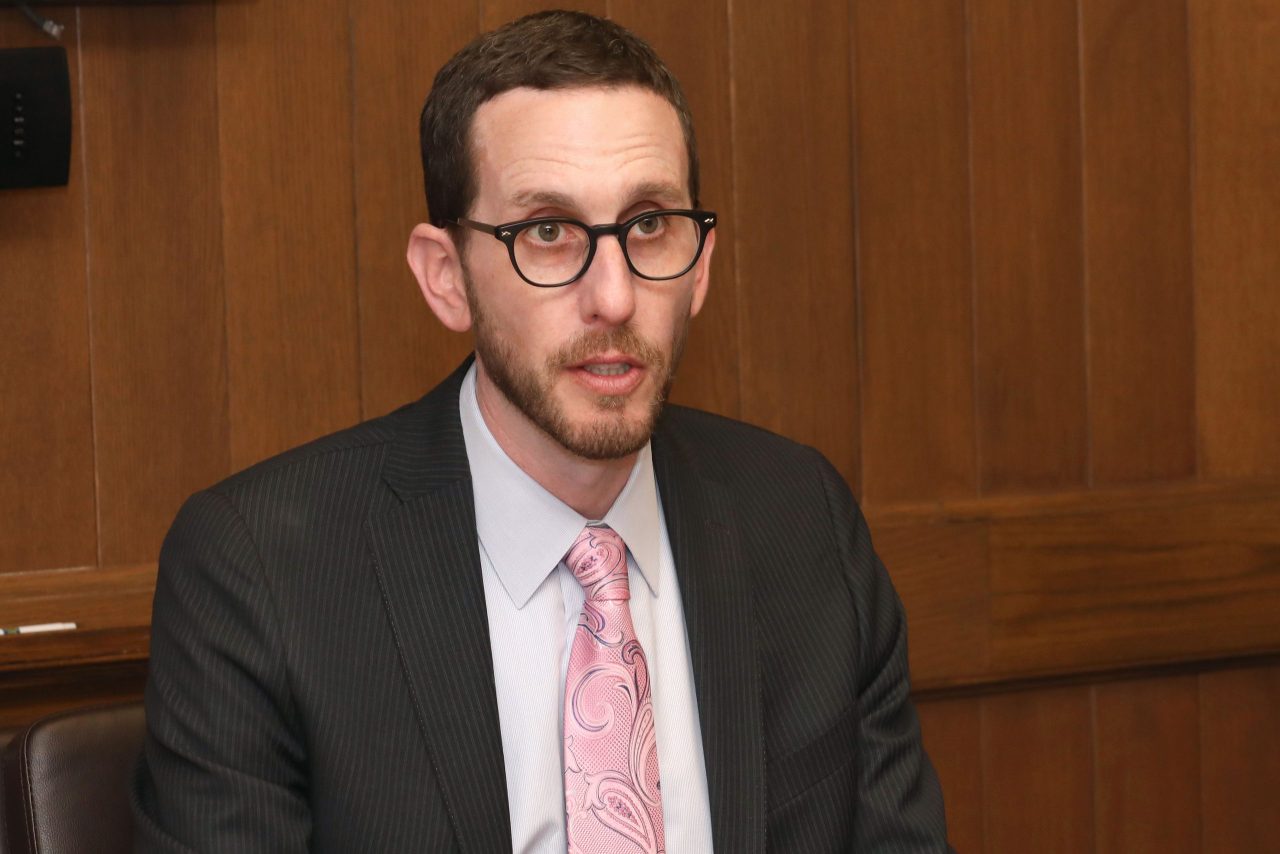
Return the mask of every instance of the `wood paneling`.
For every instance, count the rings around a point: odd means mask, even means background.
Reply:
[[[989,537],[993,665],[996,669],[1053,671],[1079,661],[1136,663],[1201,657],[1210,649],[1220,654],[1264,650],[1280,644],[1280,575],[1275,572],[1280,546],[1280,496],[1205,496],[1192,493],[1162,504],[1099,506],[1095,511],[1047,518],[1008,519],[993,525]]]
[[[981,698],[972,697],[953,700],[934,700],[918,704],[924,745],[937,771],[943,791],[950,844],[959,852],[979,852],[984,850],[984,818],[981,728]]]
[[[862,403],[863,493],[867,500],[894,501],[975,494],[977,485],[974,430],[971,242],[969,219],[967,75],[964,6],[947,0],[890,4],[866,0],[856,3],[855,90],[858,221],[858,276],[862,313]]]
[[[470,350],[470,338],[449,332],[431,314],[404,259],[410,229],[427,218],[416,120],[438,67],[477,33],[477,13],[473,6],[458,4],[417,4],[386,0],[353,3],[352,20],[356,229],[361,330],[362,416],[377,416],[419,396],[449,373]]]
[[[988,525],[981,522],[959,522],[943,516],[926,516],[873,523],[875,549],[885,563],[907,613],[910,636],[910,663],[914,685],[937,685],[964,675],[990,671],[990,598],[988,588]]]
[[[1024,852],[1076,854],[1093,850],[1094,832],[1092,778],[1093,774],[1091,713],[1088,687],[1011,693],[982,700],[982,758],[987,850],[994,852]]]
[[[998,680],[1269,652],[1280,647],[1280,575],[1275,571],[1280,547],[1280,485],[1270,484],[1151,488],[957,501],[908,509],[867,510],[876,546],[902,596],[910,622],[913,684],[928,689]]]
[[[976,373],[980,474],[983,491],[1062,488],[1085,484],[1087,444],[1082,276],[1081,163],[1075,3],[1070,0],[973,0],[970,5],[974,265],[976,273]]]
[[[705,409],[730,417],[740,415],[740,351],[738,331],[738,297],[734,252],[738,216],[733,193],[733,132],[728,93],[730,80],[727,8],[725,3],[689,3],[682,0],[610,0],[610,16],[648,41],[680,80],[694,117],[700,161],[701,205],[719,213],[716,235],[718,248],[713,255],[711,287],[702,311],[693,323],[672,401]]]
[[[487,31],[528,14],[549,9],[569,9],[585,11],[600,16],[606,15],[607,9],[607,0],[573,0],[573,2],[556,2],[556,0],[479,0],[481,12],[481,30]]]
[[[239,468],[312,437],[355,423],[360,414],[358,327],[355,272],[350,39],[345,0],[311,0],[304,15],[287,0],[252,3],[217,3],[218,90],[232,467]]]
[[[97,561],[93,435],[89,355],[89,317],[85,273],[83,134],[74,120],[71,167],[68,187],[0,191],[0,383],[0,553],[0,572],[93,563]],[[30,26],[15,9],[0,17],[0,45],[7,47],[46,46],[48,38]],[[77,30],[69,18],[66,31],[73,109],[79,104]],[[0,600],[0,623],[7,608]]]
[[[1090,384],[1089,407],[1093,482],[1104,483],[1193,476],[1196,472],[1190,210],[1189,105],[1185,6],[1160,0],[1086,0],[1082,5],[1085,210]]]
[[[1145,851],[1175,853],[1200,851],[1200,774],[1198,682],[1194,676],[1099,684],[1094,687],[1096,764],[1094,775],[1098,854],[1128,854]]]
[[[1267,0],[1226,3],[1192,0],[1190,52],[1193,84],[1194,141],[1194,249],[1198,414],[1202,473],[1212,477],[1236,477],[1280,473],[1280,334],[1280,240],[1280,130],[1276,123],[1276,106],[1280,101],[1280,4]]]
[[[1280,666],[1274,666],[1207,673],[1200,677],[1203,837],[1204,854],[1272,850],[1280,836],[1280,810],[1276,810],[1276,794],[1280,771]]]
[[[847,7],[836,0],[810,0],[792,4],[762,4],[731,8],[731,27],[737,241],[743,418],[821,449],[850,482],[857,485],[858,447],[857,362],[852,213],[849,193],[852,161]]]
[[[213,9],[205,4],[154,9],[103,7],[81,13],[88,170],[88,234],[98,488],[100,500],[100,562],[113,564],[154,560],[165,531],[186,495],[229,474],[225,339]],[[114,96],[121,92],[133,93],[129,109],[122,111]]]

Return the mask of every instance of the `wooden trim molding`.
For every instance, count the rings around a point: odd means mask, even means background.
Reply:
[[[902,596],[909,619],[911,664],[916,691],[930,693],[1073,676],[1280,654],[1280,481],[1157,486],[1038,496],[1005,496],[921,505],[870,506],[867,513],[876,546]],[[0,620],[6,625],[69,621],[79,625],[75,632],[0,638],[0,675],[147,660],[154,563],[0,574]]]

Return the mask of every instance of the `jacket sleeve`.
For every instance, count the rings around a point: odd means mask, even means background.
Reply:
[[[304,746],[291,697],[282,630],[257,548],[243,519],[227,496],[208,490],[194,496],[183,506],[162,547],[153,609],[150,668],[145,697],[147,736],[131,794],[138,851],[306,851],[311,829]]]
[[[858,623],[859,782],[855,818],[856,837],[853,850],[883,852],[948,852],[943,802],[939,781],[922,744],[920,726],[910,695],[906,615],[885,568],[873,549],[868,526],[845,481],[826,459],[821,459],[820,468],[841,558],[854,599]]]

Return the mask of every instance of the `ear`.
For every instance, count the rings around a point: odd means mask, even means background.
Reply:
[[[703,250],[695,267],[694,286],[690,311],[690,316],[696,316],[704,303],[709,285],[711,260],[715,246],[716,231],[712,228],[707,235]]]
[[[464,332],[470,329],[472,320],[466,294],[461,257],[451,235],[446,230],[423,222],[412,230],[407,250],[407,261],[413,272],[423,296],[429,307],[445,327],[456,332]]]

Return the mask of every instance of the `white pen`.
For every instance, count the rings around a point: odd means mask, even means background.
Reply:
[[[0,635],[7,635],[30,634],[74,630],[77,628],[77,624],[73,622],[63,622],[59,623],[51,623],[27,625],[8,628],[0,628]]]

